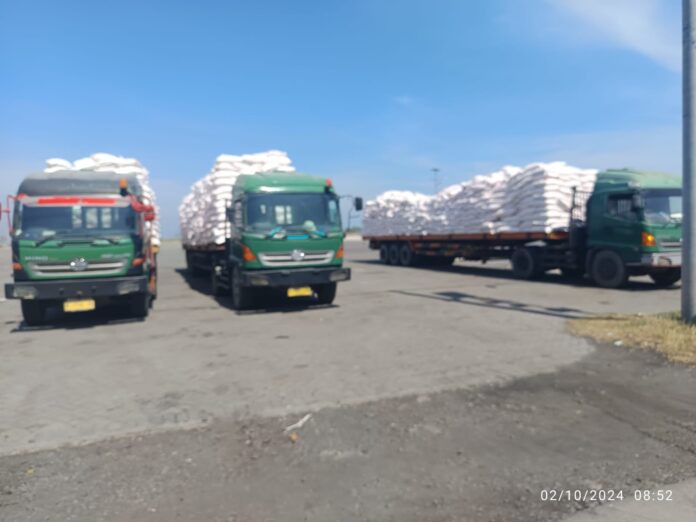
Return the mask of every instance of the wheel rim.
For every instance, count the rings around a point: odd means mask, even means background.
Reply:
[[[528,256],[525,252],[522,252],[517,255],[516,262],[518,272],[525,274],[529,272],[531,268],[531,264],[530,260]]]
[[[389,258],[389,254],[388,249],[387,247],[383,245],[380,249],[380,260],[383,262],[388,262]]]
[[[393,264],[398,264],[399,262],[399,251],[395,248],[391,248],[389,254],[390,262]]]

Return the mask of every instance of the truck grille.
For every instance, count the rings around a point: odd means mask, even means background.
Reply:
[[[125,265],[125,261],[113,261],[95,261],[87,262],[86,267],[81,270],[73,270],[69,262],[53,263],[35,263],[29,265],[29,269],[37,275],[58,277],[65,276],[72,276],[77,274],[94,275],[115,275],[122,271]]]
[[[661,240],[660,243],[663,248],[681,248],[682,246],[682,241],[680,240]]]
[[[334,256],[334,251],[310,251],[294,250],[290,252],[274,252],[260,253],[259,258],[262,265],[269,267],[283,267],[325,264],[330,262]]]

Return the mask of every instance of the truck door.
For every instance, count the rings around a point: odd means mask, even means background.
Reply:
[[[227,241],[229,246],[229,254],[234,260],[242,260],[242,245],[241,240],[242,236],[241,232],[244,226],[244,202],[241,198],[233,201],[232,205],[228,210],[228,214],[227,216],[230,233]]]
[[[603,199],[601,218],[591,222],[590,237],[590,243],[595,247],[603,247],[611,249],[619,253],[625,262],[637,262],[640,258],[641,230],[639,214],[634,207],[633,193],[622,193],[618,194],[604,194]]]

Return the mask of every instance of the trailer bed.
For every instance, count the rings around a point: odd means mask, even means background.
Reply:
[[[182,244],[182,248],[187,251],[194,252],[219,252],[225,250],[225,244],[212,244],[198,245]]]
[[[447,241],[486,241],[498,243],[543,240],[556,240],[565,239],[569,236],[567,231],[553,231],[551,232],[512,232],[490,233],[447,234],[396,235],[378,236],[363,236],[363,239],[373,242],[402,241],[414,242]]]

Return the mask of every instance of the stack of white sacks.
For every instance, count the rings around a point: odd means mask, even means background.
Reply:
[[[389,191],[366,203],[363,215],[363,236],[369,236],[525,232],[547,232],[568,226],[573,187],[580,191],[592,191],[595,182],[597,171],[593,169],[579,169],[562,162],[532,164],[524,168],[508,166],[491,174],[477,176],[469,181],[450,186],[433,197],[411,192]]]
[[[66,170],[74,170],[90,172],[111,172],[124,175],[134,175],[141,184],[143,192],[143,203],[155,206],[156,219],[146,224],[149,228],[153,244],[160,245],[161,231],[159,217],[159,209],[156,204],[155,194],[150,184],[149,171],[136,159],[117,156],[105,153],[97,153],[87,157],[79,159],[73,162],[59,158],[53,158],[46,160],[47,167],[43,171],[50,174]]]
[[[265,152],[240,155],[219,155],[210,172],[191,187],[191,192],[182,200],[179,210],[182,244],[189,246],[207,246],[220,245],[225,242],[227,230],[226,219],[226,209],[231,203],[232,187],[239,176],[270,172],[295,172],[291,161],[286,152],[275,150]]]

